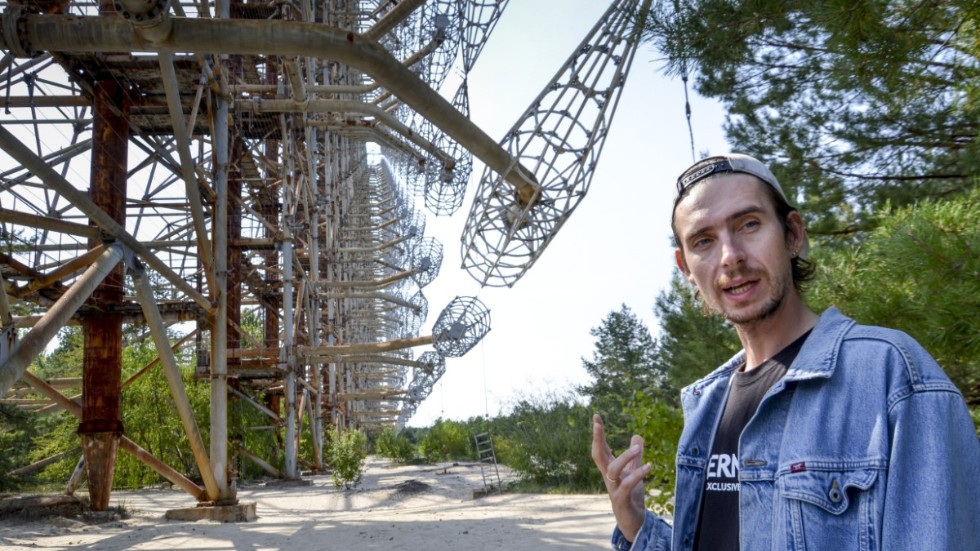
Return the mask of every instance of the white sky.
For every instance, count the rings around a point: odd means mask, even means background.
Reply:
[[[430,331],[440,312],[456,296],[477,296],[490,310],[491,332],[463,358],[448,358],[446,372],[408,424],[426,427],[438,418],[461,420],[488,413],[494,417],[518,396],[539,396],[552,390],[561,391],[588,381],[581,359],[593,356],[595,339],[588,332],[622,304],[628,305],[657,336],[653,307],[656,296],[668,286],[674,264],[669,238],[670,193],[676,176],[692,162],[682,80],[665,78],[652,45],[642,44],[634,62],[587,196],[531,269],[511,288],[482,288],[461,267],[460,238],[483,165],[476,160],[465,203],[453,217],[434,217],[417,198],[416,207],[427,214],[426,234],[442,241],[445,256],[439,277],[423,291],[429,301],[429,315],[422,332]],[[470,101],[473,120],[495,139],[501,139],[609,6],[608,2],[594,0],[512,0],[508,6],[470,76]],[[691,98],[696,152],[721,153],[728,149],[721,129],[724,113],[718,104],[696,97],[692,89]]]

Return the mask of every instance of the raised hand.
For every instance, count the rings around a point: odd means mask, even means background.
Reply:
[[[613,512],[618,526],[626,538],[633,542],[641,527],[645,517],[643,478],[650,472],[650,464],[640,464],[643,450],[643,439],[637,435],[632,436],[630,448],[616,458],[608,445],[601,416],[596,414],[593,418],[592,458],[602,474],[612,505]]]

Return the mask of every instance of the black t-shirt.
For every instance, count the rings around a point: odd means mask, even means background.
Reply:
[[[809,331],[752,371],[744,372],[744,363],[733,375],[730,383],[728,399],[716,432],[705,475],[695,546],[695,551],[739,551],[739,515],[738,444],[741,433],[756,411],[764,396],[773,385],[784,376],[808,336]]]

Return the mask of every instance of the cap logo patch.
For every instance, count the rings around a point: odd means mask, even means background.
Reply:
[[[730,162],[726,160],[721,160],[706,165],[687,174],[682,177],[678,184],[678,192],[679,192],[700,180],[716,172],[725,171],[732,171],[734,170]]]

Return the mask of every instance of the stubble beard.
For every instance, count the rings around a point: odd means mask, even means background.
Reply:
[[[788,277],[785,275],[774,280],[773,293],[758,310],[738,313],[727,310],[721,306],[721,301],[717,304],[709,304],[706,300],[703,304],[710,313],[720,315],[735,326],[744,329],[765,321],[771,318],[779,311],[785,300],[789,287]]]

